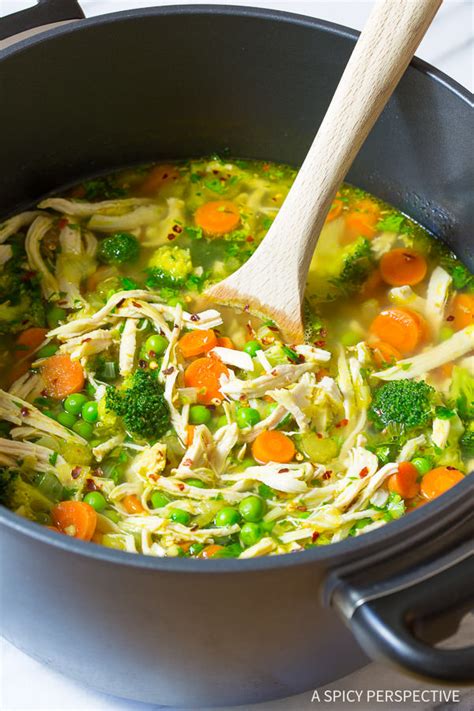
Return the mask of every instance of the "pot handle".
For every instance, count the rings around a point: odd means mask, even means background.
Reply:
[[[53,23],[63,21],[79,19],[83,19],[85,16],[77,0],[38,0],[37,4],[30,8],[0,18],[0,40],[5,39],[22,32]]]
[[[368,577],[359,571],[357,578],[350,580],[339,579],[333,586],[331,601],[351,629],[359,643],[371,658],[388,661],[416,675],[440,681],[462,684],[474,682],[474,646],[451,649],[437,647],[433,645],[454,633],[464,615],[474,609],[474,549],[472,537],[443,557],[437,557],[425,566],[421,565],[410,571],[405,571],[387,580],[380,581],[380,576],[368,584],[363,582]],[[423,630],[424,641],[419,637]]]

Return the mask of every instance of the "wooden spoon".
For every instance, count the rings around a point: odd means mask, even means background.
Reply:
[[[312,145],[288,195],[269,231],[256,251],[244,265],[229,277],[208,289],[206,294],[220,303],[241,307],[262,317],[270,317],[280,328],[285,338],[292,344],[303,340],[302,306],[307,274],[320,232],[336,192],[360,148],[395,88],[443,0],[379,0],[374,7],[355,47]]]

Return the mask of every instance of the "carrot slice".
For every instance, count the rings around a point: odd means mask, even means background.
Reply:
[[[262,463],[271,462],[287,463],[291,461],[295,454],[295,448],[291,439],[282,432],[273,430],[263,432],[257,436],[252,446],[252,452],[253,456],[257,461]]]
[[[20,333],[16,340],[16,344],[19,357],[21,358],[29,352],[36,350],[44,341],[48,332],[48,329],[37,327],[31,327]]]
[[[430,500],[436,498],[461,481],[465,477],[462,473],[454,467],[446,466],[441,466],[433,469],[424,475],[421,484],[421,492],[424,497]]]
[[[189,446],[188,447],[193,443],[195,431],[196,426],[194,425],[188,424],[186,427],[186,446]]]
[[[386,364],[393,364],[402,358],[401,353],[389,343],[382,341],[378,341],[368,346],[372,349],[373,358],[377,366],[381,367]]]
[[[380,262],[380,270],[383,280],[388,284],[394,286],[411,285],[415,285],[419,283],[425,278],[427,271],[427,264],[425,258],[420,254],[414,250],[407,248],[398,248],[390,251],[383,255]]]
[[[145,510],[141,503],[136,495],[126,495],[122,500],[123,505],[129,514],[136,514],[144,512]]]
[[[235,349],[235,346],[232,340],[228,337],[223,336],[225,337],[219,337],[218,336],[216,345],[220,347],[222,347],[230,349]]]
[[[343,202],[339,195],[336,196],[326,217],[326,222],[330,222],[337,218],[341,214],[343,207]]]
[[[466,293],[457,294],[453,301],[452,310],[452,314],[454,318],[452,325],[456,330],[460,330],[474,323],[474,296]]]
[[[398,471],[389,477],[388,485],[390,491],[395,492],[405,499],[412,499],[419,493],[420,487],[417,481],[418,471],[414,465],[409,462],[400,462],[398,466]]]
[[[370,239],[374,237],[377,232],[376,226],[380,218],[380,209],[378,205],[367,197],[355,203],[351,211],[347,213],[345,220],[345,234],[341,240],[341,244],[347,244],[362,236]]]
[[[224,547],[221,545],[216,544],[212,544],[205,547],[201,552],[200,557],[208,559],[209,558],[213,558],[217,556]]]
[[[159,165],[152,168],[145,179],[140,186],[139,189],[140,194],[145,195],[152,195],[159,191],[163,186],[173,181],[177,180],[180,176],[178,169],[175,166],[166,164],[167,165]]]
[[[73,501],[63,501],[54,506],[51,513],[54,526],[61,532],[79,539],[86,541],[90,541],[94,534],[97,523],[97,515],[93,507],[85,502]]]
[[[178,347],[184,358],[188,359],[206,353],[217,345],[217,339],[213,330],[196,330],[186,333],[178,342]]]
[[[195,221],[198,227],[201,227],[208,236],[214,237],[221,236],[236,229],[240,222],[240,213],[238,207],[231,201],[221,200],[223,201],[212,201],[204,204],[198,208],[195,214]]]
[[[210,357],[198,358],[190,364],[184,374],[185,386],[197,388],[198,392],[197,399],[202,404],[212,404],[212,400],[222,401],[223,397],[220,391],[220,376],[229,374],[227,367],[217,358]]]
[[[73,393],[79,392],[83,389],[85,380],[83,368],[78,361],[72,361],[69,355],[65,354],[59,354],[46,359],[41,365],[40,369],[41,375],[45,384],[45,393],[50,397],[60,400]]]
[[[423,333],[421,319],[418,314],[407,309],[394,308],[383,311],[375,318],[370,327],[370,332],[380,340],[385,342],[399,351],[403,355],[413,352],[423,339]]]

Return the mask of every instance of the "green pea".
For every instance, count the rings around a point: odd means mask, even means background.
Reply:
[[[207,424],[211,419],[211,413],[208,408],[202,405],[194,405],[190,407],[189,418],[190,423],[194,425]]]
[[[273,529],[275,525],[276,521],[263,521],[261,525],[264,532],[266,532],[270,533]]]
[[[48,358],[54,355],[58,350],[59,346],[53,343],[49,343],[41,348],[36,354],[37,359]]]
[[[240,533],[240,538],[241,542],[245,547],[249,547],[257,543],[262,536],[262,531],[261,527],[258,523],[246,522],[242,527]]]
[[[265,504],[263,499],[257,496],[252,495],[242,500],[239,505],[239,512],[246,521],[257,522],[261,520],[265,512]]]
[[[205,483],[201,480],[196,478],[190,478],[185,481],[186,484],[199,488],[207,488]]]
[[[429,459],[425,457],[416,457],[410,461],[416,468],[420,475],[423,475],[432,469],[432,465]]]
[[[162,508],[170,502],[170,500],[165,494],[160,491],[154,491],[151,497],[151,503],[153,508],[157,509]]]
[[[191,514],[187,511],[178,508],[170,509],[170,518],[173,522],[183,524],[181,525],[186,525],[190,522],[191,518]]]
[[[343,346],[348,347],[356,345],[361,339],[360,335],[352,331],[347,331],[340,336],[340,341]]]
[[[118,523],[120,519],[119,515],[115,510],[111,509],[107,509],[103,511],[103,515],[113,522]]]
[[[145,342],[145,351],[148,356],[151,351],[156,357],[164,353],[168,346],[168,342],[166,338],[158,334],[150,335]]]
[[[56,416],[56,420],[62,425],[69,428],[73,428],[77,421],[77,418],[73,414],[66,412],[59,412]]]
[[[229,424],[228,420],[226,415],[222,415],[217,419],[216,423],[217,429],[221,429],[220,428]]]
[[[47,309],[46,317],[48,326],[52,329],[58,326],[59,322],[64,321],[67,316],[66,310],[60,307],[54,305]]]
[[[83,500],[98,512],[102,512],[107,506],[107,502],[105,498],[101,492],[97,491],[92,491],[85,495]]]
[[[72,428],[76,433],[82,437],[87,440],[91,439],[93,435],[93,429],[92,425],[86,422],[82,421],[77,421]]]
[[[63,403],[63,407],[66,412],[76,416],[80,414],[83,406],[88,400],[84,394],[79,393],[75,393],[66,397]]]
[[[238,523],[241,517],[237,509],[230,507],[224,507],[218,511],[214,519],[215,526],[222,527],[231,526]]]
[[[256,425],[261,420],[260,413],[256,409],[249,407],[243,407],[238,410],[236,415],[236,419],[238,426],[242,429]]]
[[[440,341],[444,341],[449,339],[454,334],[454,330],[448,326],[442,326],[440,329],[439,333],[439,337]]]
[[[97,421],[98,417],[98,403],[94,401],[84,403],[81,410],[82,417],[85,422],[93,424]]]
[[[262,346],[259,342],[255,340],[251,340],[246,343],[243,349],[246,353],[248,353],[251,357],[255,357],[256,354],[258,350],[262,350]]]

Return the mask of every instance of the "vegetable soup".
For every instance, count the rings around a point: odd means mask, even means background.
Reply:
[[[293,168],[281,164],[214,158],[150,165],[90,180],[0,224],[0,501],[14,512],[62,534],[133,553],[204,558],[247,558],[293,552],[338,541],[376,529],[439,496],[474,469],[474,277],[456,257],[418,225],[382,201],[350,185],[342,185],[329,211],[311,266],[306,292],[304,344],[284,343],[276,324],[206,302],[205,287],[228,276],[248,259],[265,236],[297,173]]]

